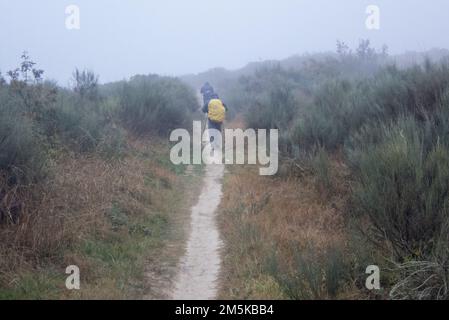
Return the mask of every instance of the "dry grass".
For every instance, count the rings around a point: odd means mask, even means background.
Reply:
[[[128,298],[137,297],[145,292],[144,274],[146,261],[163,245],[175,206],[180,206],[184,189],[180,176],[165,162],[169,152],[167,146],[158,141],[130,140],[128,154],[121,160],[107,161],[95,156],[84,156],[64,155],[55,160],[50,171],[53,175],[40,185],[30,187],[21,194],[23,211],[19,223],[0,226],[0,297],[9,298],[23,297],[28,298]],[[79,292],[65,291],[65,267],[73,264],[80,266],[85,287]]]
[[[346,202],[347,186],[341,183],[345,178],[347,170],[339,160],[333,158],[331,171],[332,192],[324,194],[313,175],[305,173],[299,176],[275,177],[277,178],[259,176],[256,167],[235,167],[225,180],[224,195],[221,207],[220,224],[225,243],[224,275],[222,281],[221,298],[254,299],[276,299],[291,298],[270,270],[270,266],[276,258],[277,269],[287,273],[295,274],[296,262],[295,253],[313,249],[313,259],[318,259],[332,250],[345,251],[347,241],[343,216],[342,212]],[[338,293],[340,297],[349,296],[348,289]],[[318,298],[328,298],[327,293],[318,293]]]

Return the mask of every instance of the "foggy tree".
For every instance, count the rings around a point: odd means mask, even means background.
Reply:
[[[338,40],[337,41],[337,52],[339,56],[346,56],[351,54],[352,52],[349,47],[345,42]]]
[[[356,50],[357,55],[360,59],[364,60],[368,60],[376,56],[376,50],[370,46],[370,40],[366,39],[360,41],[359,45]]]
[[[72,77],[74,82],[74,91],[79,94],[83,98],[95,100],[98,96],[98,85],[99,77],[93,72],[89,70],[85,70],[81,71],[77,68],[73,73]]]
[[[26,50],[21,57],[22,61],[19,67],[10,71],[7,73],[11,80],[11,83],[16,84],[20,84],[20,83],[24,85],[29,84],[38,83],[42,81],[44,71],[40,69],[35,68],[36,62],[32,61]]]
[[[2,86],[6,84],[6,81],[3,76],[0,70],[0,86]]]

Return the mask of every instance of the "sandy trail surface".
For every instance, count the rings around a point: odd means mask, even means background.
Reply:
[[[206,166],[204,179],[201,193],[197,202],[191,209],[191,226],[185,255],[181,258],[178,275],[175,281],[175,286],[172,298],[182,300],[206,300],[216,298],[217,290],[217,280],[219,275],[221,262],[220,249],[222,244],[219,233],[216,220],[216,212],[221,200],[222,194],[222,180],[224,173],[224,165],[211,164]]]

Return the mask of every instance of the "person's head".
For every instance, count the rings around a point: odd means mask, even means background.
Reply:
[[[209,82],[205,82],[204,86],[206,87],[210,87],[210,83]]]

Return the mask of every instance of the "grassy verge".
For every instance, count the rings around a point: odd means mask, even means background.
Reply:
[[[229,174],[225,177],[224,194],[219,214],[221,231],[225,240],[224,259],[224,269],[221,285],[220,297],[227,299],[302,299],[359,298],[367,295],[358,288],[356,269],[360,269],[355,263],[353,250],[348,243],[350,238],[343,214],[348,186],[343,183],[347,171],[340,161],[331,158],[325,181],[316,172],[303,172],[286,176],[270,177],[259,176],[256,167],[233,167]],[[332,193],[323,192],[324,188],[328,189],[328,184],[332,184]]]
[[[142,140],[129,141],[129,149],[122,159],[104,160],[96,156],[84,156],[65,154],[55,160],[51,171],[55,173],[31,192],[35,195],[26,201],[31,209],[23,221],[16,226],[4,226],[0,233],[0,299],[126,299],[147,297],[151,298],[157,288],[157,271],[164,264],[173,265],[181,249],[180,243],[184,239],[185,223],[188,216],[188,204],[194,195],[199,181],[199,168],[193,170],[192,174],[185,175],[185,169],[167,162],[169,149],[167,144],[156,139],[150,142]],[[82,289],[70,291],[65,288],[65,268],[70,265],[77,265],[80,269]],[[152,270],[152,277],[148,277],[148,271]]]

